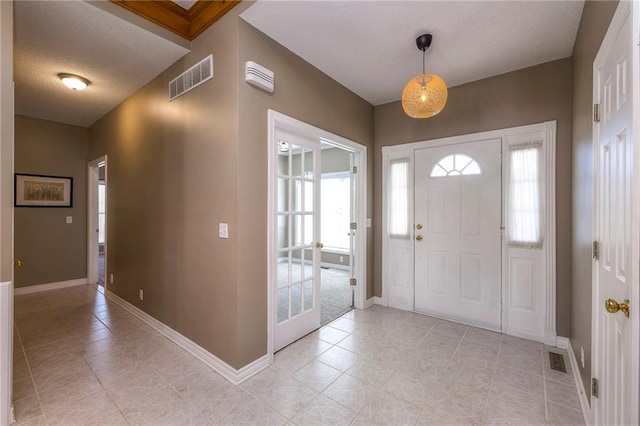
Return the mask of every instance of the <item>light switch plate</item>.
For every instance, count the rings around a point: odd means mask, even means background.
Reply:
[[[371,218],[367,218],[366,222],[366,226],[367,228],[371,228],[372,226],[372,220]]]
[[[219,238],[227,239],[229,238],[229,234],[228,225],[227,223],[219,223]]]
[[[67,224],[71,224],[72,222],[72,216],[66,216],[66,222]]]

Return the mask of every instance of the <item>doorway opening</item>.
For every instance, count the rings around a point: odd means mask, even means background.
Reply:
[[[88,165],[88,201],[87,258],[88,263],[87,268],[88,278],[88,282],[97,284],[99,290],[104,291],[107,287],[108,282],[107,277],[107,163],[107,157],[104,156],[92,161]]]
[[[321,223],[321,239],[323,246],[321,250],[321,326],[329,323],[352,309],[354,305],[354,290],[350,282],[353,275],[354,233],[350,224],[355,222],[354,199],[354,180],[352,176],[353,159],[354,153],[333,145],[325,140],[321,142],[321,180],[320,185],[321,207],[320,211]]]
[[[362,309],[364,305],[366,244],[364,231],[366,227],[366,147],[275,112],[269,110],[269,265],[269,353],[271,354],[337,318],[354,307]]]

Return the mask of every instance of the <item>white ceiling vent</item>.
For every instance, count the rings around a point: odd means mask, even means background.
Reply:
[[[262,89],[272,94],[274,90],[274,72],[252,61],[247,61],[245,69],[245,81],[250,84]]]
[[[171,101],[191,90],[202,84],[213,77],[213,60],[212,55],[210,55],[178,76],[169,83],[169,97]]]

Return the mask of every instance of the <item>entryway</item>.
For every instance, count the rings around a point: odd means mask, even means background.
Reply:
[[[443,318],[556,346],[555,292],[555,121],[538,124],[387,147],[383,147],[382,294],[379,304]]]
[[[365,262],[364,230],[366,223],[364,189],[366,185],[366,151],[365,147],[270,110],[270,218],[269,235],[270,337],[271,353],[278,350],[340,316],[354,307],[362,308],[364,304]]]
[[[87,246],[87,263],[88,282],[98,284],[102,289],[106,288],[107,283],[106,270],[107,248],[106,230],[107,222],[106,218],[107,212],[106,208],[107,196],[107,157],[103,156],[88,163],[88,202],[87,211],[88,215]]]

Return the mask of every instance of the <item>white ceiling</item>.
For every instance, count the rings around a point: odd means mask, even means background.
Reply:
[[[142,87],[173,63],[189,51],[185,46],[133,24],[89,3],[81,1],[15,1],[14,6],[14,55],[15,113],[87,127],[93,123]],[[68,89],[61,84],[57,73],[73,73],[86,78],[92,82],[86,90],[77,92]]]
[[[172,0],[172,2],[177,4],[183,8],[183,9],[188,10],[198,1],[196,0]]]
[[[450,87],[519,69],[571,56],[584,2],[578,1],[282,1],[260,0],[240,15],[249,23],[374,105],[379,105],[400,99],[403,87],[410,78],[422,72],[422,55],[415,45],[415,38],[422,33],[433,33],[433,43],[427,54],[427,72],[441,75]]]

